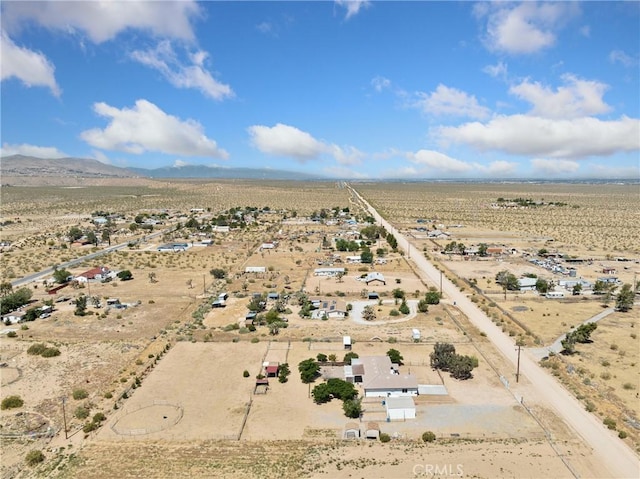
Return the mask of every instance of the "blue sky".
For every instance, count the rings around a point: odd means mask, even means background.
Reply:
[[[155,167],[190,164],[287,169],[333,177],[370,179],[505,178],[640,178],[640,2],[526,2],[520,3],[335,1],[295,2],[165,2],[54,2],[2,1],[1,42],[2,157],[16,153],[51,158],[68,156],[90,158],[118,166]]]

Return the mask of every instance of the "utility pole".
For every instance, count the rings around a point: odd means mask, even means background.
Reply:
[[[68,439],[67,425],[66,418],[66,410],[65,405],[66,401],[66,397],[62,397],[61,399],[62,401],[63,415],[64,429],[65,435],[65,439]]]
[[[517,361],[516,379],[516,383],[520,382],[519,381],[520,367],[520,358],[521,346],[519,343],[517,346],[517,354],[518,352]]]
[[[203,274],[203,295],[206,295],[206,276],[207,275]]]
[[[440,297],[442,298],[443,293],[442,288],[442,270],[440,270]]]

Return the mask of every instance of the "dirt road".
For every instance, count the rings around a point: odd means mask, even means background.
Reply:
[[[524,389],[513,383],[510,388],[514,395],[529,403],[537,403],[552,409],[580,437],[592,448],[599,461],[610,473],[609,477],[622,478],[640,478],[640,461],[634,452],[610,430],[605,427],[595,416],[587,412],[578,400],[542,368],[538,365],[537,361],[525,352],[520,359],[520,373],[528,379],[531,384],[527,389],[527,398],[522,397]],[[463,293],[426,259],[418,248],[411,248],[408,240],[383,218],[349,185],[355,197],[366,206],[375,220],[395,236],[399,247],[404,250],[407,256],[426,277],[436,284],[442,284],[442,291],[469,319],[471,323],[484,333],[500,353],[515,365],[517,360],[514,340],[505,334]],[[533,390],[535,397],[530,397]]]

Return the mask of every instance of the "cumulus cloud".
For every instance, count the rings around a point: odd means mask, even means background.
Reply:
[[[612,50],[609,55],[609,61],[614,64],[619,63],[625,67],[629,67],[634,66],[638,61],[621,50]]]
[[[420,92],[416,93],[417,100],[413,102],[412,106],[421,109],[424,113],[438,116],[443,115],[462,117],[467,117],[480,119],[485,118],[489,115],[489,109],[480,105],[475,97],[457,89],[440,84],[435,91],[428,93]]]
[[[530,160],[535,173],[544,175],[545,176],[553,176],[571,174],[575,173],[579,168],[580,166],[578,162],[569,160],[547,159],[539,159],[538,158]]]
[[[227,159],[229,155],[226,151],[218,147],[216,141],[206,137],[200,124],[193,120],[183,121],[176,117],[169,115],[152,103],[144,99],[136,100],[135,106],[131,109],[125,108],[119,109],[102,102],[94,104],[94,110],[98,115],[110,119],[107,127],[103,129],[95,128],[81,133],[81,138],[93,147],[108,150],[115,150],[135,154],[139,154],[149,151],[185,156],[210,157]]]
[[[324,154],[329,154],[339,163],[343,165],[360,164],[365,155],[356,148],[351,146],[341,147],[337,145],[318,140],[310,134],[295,127],[279,123],[272,127],[261,125],[253,125],[248,128],[252,144],[259,150],[264,153],[275,156],[289,157],[301,162],[318,158]]]
[[[3,2],[3,27],[16,31],[24,21],[33,21],[47,28],[72,33],[82,32],[93,42],[98,44],[113,39],[120,33],[128,29],[148,30],[152,35],[191,40],[195,38],[191,23],[193,19],[203,15],[196,1],[185,0],[176,2],[98,1],[70,2],[66,1],[54,2]]]
[[[504,78],[506,77],[508,72],[508,68],[506,64],[500,61],[495,65],[488,65],[484,67],[482,71],[495,78],[497,77]]]
[[[605,103],[602,98],[608,86],[603,83],[581,79],[573,75],[566,74],[561,77],[565,84],[554,91],[550,88],[539,83],[526,80],[510,88],[510,93],[532,104],[533,108],[530,113],[534,115],[549,118],[572,118],[605,113],[611,110],[610,106]]]
[[[157,70],[174,86],[178,88],[192,88],[201,91],[204,95],[216,100],[220,100],[234,95],[230,86],[217,81],[205,67],[205,62],[208,56],[207,52],[200,50],[187,54],[188,58],[188,64],[183,63],[176,53],[170,41],[166,40],[159,43],[156,48],[144,51],[138,50],[132,52],[130,56],[133,60]]]
[[[563,25],[563,22],[578,12],[577,7],[568,2],[541,3],[531,2],[523,2],[515,6],[510,3],[495,2],[479,7],[475,10],[477,17],[486,17],[487,27],[485,43],[488,48],[495,51],[500,51],[511,54],[530,54],[555,45],[557,32]]]
[[[180,167],[189,166],[190,164],[190,163],[184,160],[178,159],[176,159],[173,164],[173,167]]]
[[[491,176],[513,176],[517,171],[518,167],[518,163],[514,162],[510,162],[502,160],[498,160],[489,163],[489,165],[485,165],[477,164],[474,165],[478,170],[487,174]]]
[[[23,47],[17,46],[8,36],[5,32],[2,32],[0,39],[0,51],[3,53],[0,56],[0,73],[2,81],[15,77],[28,87],[37,86],[45,87],[49,88],[56,97],[60,96],[61,92],[54,75],[55,68],[51,62],[41,53],[33,51]]]
[[[496,150],[511,154],[544,157],[575,159],[585,158],[591,156],[605,156],[620,152],[636,151],[640,149],[640,120],[624,116],[618,120],[604,121],[591,117],[576,118],[571,120],[546,118],[524,115],[503,116],[494,117],[488,123],[471,122],[456,126],[439,127],[432,132],[442,144],[455,143],[463,143],[482,151]]]
[[[347,10],[345,18],[347,20],[359,13],[361,9],[369,8],[371,2],[367,0],[335,0],[335,4],[346,9]]]
[[[436,151],[422,149],[416,152],[407,153],[407,158],[413,163],[439,172],[448,173],[462,173],[467,172],[473,169],[473,166],[463,161],[455,159]]]
[[[4,157],[5,156],[17,155],[30,156],[46,159],[54,159],[67,157],[70,156],[54,147],[45,147],[27,144],[12,144],[4,143],[0,151],[0,156]]]
[[[391,87],[391,80],[381,76],[376,76],[371,80],[371,84],[376,91],[380,92]]]

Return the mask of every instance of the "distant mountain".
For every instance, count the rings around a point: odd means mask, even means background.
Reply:
[[[0,169],[3,177],[72,177],[95,178],[127,178],[139,176],[139,174],[124,168],[117,167],[105,164],[93,159],[68,158],[48,159],[19,155],[12,155],[0,159]]]
[[[185,166],[164,167],[155,169],[129,168],[132,171],[150,178],[207,178],[230,179],[254,179],[277,180],[315,180],[326,179],[322,176],[286,170],[259,168],[223,167],[200,165],[183,165]]]
[[[142,177],[154,179],[171,178],[187,178],[202,179],[207,178],[230,179],[301,180],[316,180],[325,179],[321,176],[285,170],[250,168],[234,168],[216,167],[201,165],[189,165],[151,169],[139,168],[123,168],[105,164],[93,159],[70,158],[46,159],[21,155],[12,155],[0,159],[0,170],[2,177],[14,179],[27,178],[97,178],[101,179],[116,178],[138,178]]]

